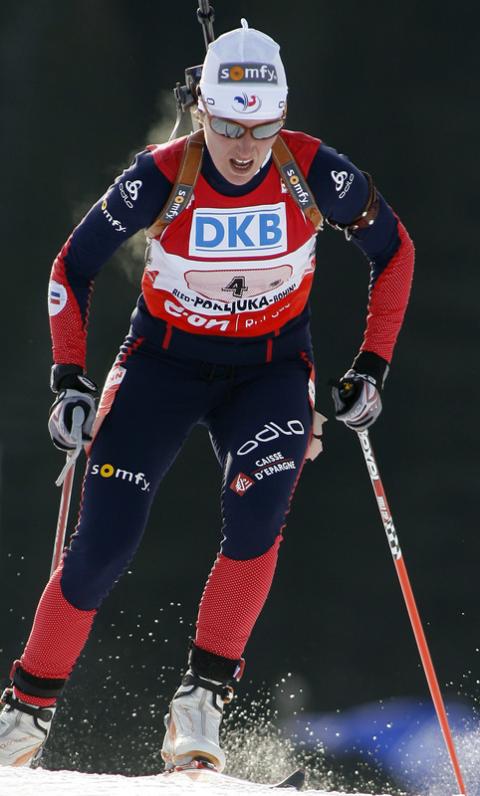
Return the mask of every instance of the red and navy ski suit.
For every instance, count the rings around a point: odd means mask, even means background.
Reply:
[[[205,425],[222,469],[222,546],[204,591],[197,624],[196,644],[214,654],[239,659],[267,596],[275,568],[278,548],[293,492],[304,463],[312,429],[313,357],[310,337],[308,299],[315,268],[315,230],[286,189],[270,157],[246,186],[233,186],[220,175],[205,148],[202,168],[190,204],[166,229],[162,236],[149,241],[141,293],[131,318],[131,326],[104,386],[88,461],[78,522],[61,566],[53,576],[41,600],[32,632],[22,658],[17,690],[25,683],[30,699],[42,677],[51,683],[51,697],[58,683],[67,678],[85,642],[99,604],[126,567],[140,542],[156,490],[194,425]],[[54,363],[85,366],[88,313],[94,279],[102,266],[128,237],[152,224],[170,196],[186,141],[181,139],[142,151],[78,225],[54,262],[49,294]],[[403,225],[380,195],[378,216],[371,226],[355,233],[351,239],[370,260],[371,270],[367,325],[358,360],[389,364],[408,300],[413,266],[413,246]],[[326,220],[346,226],[360,215],[368,200],[368,180],[346,157],[307,134],[282,132]],[[44,704],[45,691],[38,690],[38,704]]]

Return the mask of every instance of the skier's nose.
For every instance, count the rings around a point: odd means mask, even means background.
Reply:
[[[254,140],[249,131],[247,131],[237,142],[237,151],[241,159],[246,159],[249,157],[251,157],[254,144]]]

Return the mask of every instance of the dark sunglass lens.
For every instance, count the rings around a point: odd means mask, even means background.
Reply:
[[[212,116],[210,119],[210,125],[215,132],[219,134],[233,139],[240,138],[244,134],[244,130],[242,126],[221,118]]]
[[[252,133],[253,137],[259,140],[266,139],[272,137],[278,133],[282,129],[283,125],[283,120],[278,120],[262,125],[260,125],[252,129]]]

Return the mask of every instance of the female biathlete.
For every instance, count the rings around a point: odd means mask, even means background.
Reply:
[[[288,86],[277,43],[242,22],[242,27],[221,36],[209,46],[202,73],[198,103],[201,131],[163,145],[147,147],[89,211],[55,258],[48,292],[54,360],[51,383],[56,396],[48,424],[54,444],[65,452],[73,447],[72,412],[79,405],[84,412],[83,437],[88,455],[78,523],[62,561],[42,595],[28,642],[11,672],[12,685],[4,693],[0,724],[0,765],[29,765],[38,757],[50,731],[59,696],[85,644],[100,605],[133,556],[142,537],[154,495],[192,428],[199,423],[207,428],[222,471],[222,543],[201,600],[186,673],[170,705],[162,754],[168,769],[200,757],[221,771],[226,760],[218,740],[224,704],[230,700],[243,668],[242,653],[270,590],[289,504],[306,459],[320,450],[321,418],[313,412],[314,380],[308,301],[314,273],[316,235],[326,224],[343,231],[369,258],[371,269],[366,329],[361,348],[352,366],[333,389],[336,417],[355,431],[368,427],[382,410],[380,394],[408,301],[414,258],[413,246],[405,228],[376,189],[370,177],[317,138],[284,129]],[[147,232],[147,255],[142,287],[127,336],[107,378],[96,415],[96,385],[86,375],[87,321],[93,283],[98,271],[122,243],[143,227]]]

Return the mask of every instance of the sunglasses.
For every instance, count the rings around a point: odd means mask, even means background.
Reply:
[[[236,121],[229,119],[213,116],[206,112],[211,129],[216,133],[230,139],[238,139],[244,136],[248,131],[255,140],[263,140],[273,137],[278,134],[285,124],[285,117],[268,122],[261,123],[250,127],[247,127]]]

